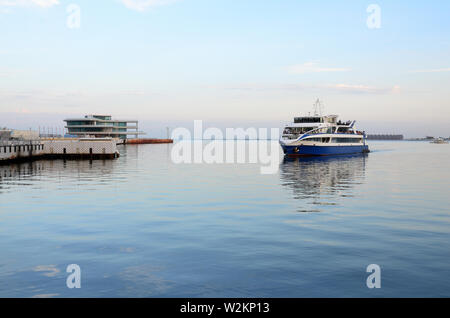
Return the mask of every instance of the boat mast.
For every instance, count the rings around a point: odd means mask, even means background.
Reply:
[[[318,98],[314,104],[313,103],[314,112],[314,116],[322,116],[323,105],[321,101]]]

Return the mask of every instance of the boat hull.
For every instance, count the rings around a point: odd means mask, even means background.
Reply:
[[[364,153],[368,153],[369,149],[367,145],[335,146],[326,146],[304,145],[296,145],[292,146],[283,144],[280,144],[286,156],[292,157],[303,156],[317,156],[338,155],[342,155]]]

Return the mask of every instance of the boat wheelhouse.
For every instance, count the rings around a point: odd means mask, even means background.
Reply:
[[[366,136],[364,132],[360,131],[355,128],[355,121],[351,121],[343,122],[339,120],[337,115],[329,115],[323,116],[319,114],[321,106],[319,99],[314,105],[315,110],[312,116],[295,117],[293,122],[285,127],[279,142],[286,156],[330,155],[341,154],[368,153],[369,149],[366,143]]]

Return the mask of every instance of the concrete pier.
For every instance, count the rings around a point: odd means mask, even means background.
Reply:
[[[69,160],[74,159],[112,159],[120,157],[117,149],[115,140],[111,138],[61,138],[59,139],[44,139],[29,141],[20,141],[14,140],[0,141],[0,164],[18,161],[28,161],[42,159],[65,159]]]
[[[42,156],[44,153],[44,144],[39,140],[22,141],[12,140],[2,140],[0,143],[0,163],[10,161],[22,161],[33,160],[34,158]]]

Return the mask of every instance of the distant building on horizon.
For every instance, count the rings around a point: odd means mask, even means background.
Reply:
[[[404,136],[400,134],[399,135],[391,134],[368,134],[367,137],[368,140],[403,140],[404,138]]]
[[[113,120],[110,115],[87,115],[81,118],[75,118],[65,119],[67,131],[69,135],[80,137],[111,137],[126,140],[129,135],[137,137],[146,133],[138,131],[138,120]]]

